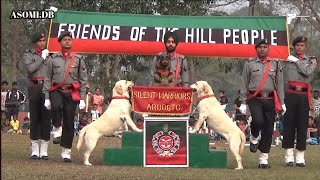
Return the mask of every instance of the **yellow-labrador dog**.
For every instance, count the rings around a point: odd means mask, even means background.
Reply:
[[[196,124],[194,128],[191,132],[192,133],[198,132],[200,127],[205,120],[207,122],[208,126],[216,132],[223,135],[229,143],[231,152],[233,153],[237,161],[237,169],[243,169],[242,160],[240,155],[242,154],[245,145],[246,139],[244,134],[239,128],[226,113],[218,101],[214,96],[212,89],[209,84],[205,81],[199,81],[194,84],[190,87],[197,91],[199,102],[197,107],[199,112],[199,119]]]
[[[100,136],[105,135],[113,135],[115,131],[119,130],[123,125],[125,121],[133,130],[139,132],[143,131],[137,128],[135,124],[132,120],[130,116],[131,110],[131,105],[129,101],[129,89],[135,84],[131,81],[121,80],[115,83],[113,90],[113,98],[110,104],[105,112],[95,121],[86,126],[80,131],[79,138],[77,145],[77,149],[80,150],[83,140],[86,148],[84,155],[84,165],[93,165],[89,161],[90,154],[93,151]]]

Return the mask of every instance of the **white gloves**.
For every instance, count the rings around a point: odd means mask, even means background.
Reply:
[[[42,50],[42,52],[41,57],[45,59],[46,59],[49,54],[49,51],[46,49]]]
[[[50,99],[45,99],[44,107],[45,106],[49,111],[51,108],[51,103]]]
[[[299,59],[291,55],[289,57],[288,55],[287,61],[291,62],[295,62],[299,60]]]
[[[241,107],[240,105],[239,109],[242,114],[246,114],[247,110],[247,105],[245,104],[241,104]]]
[[[282,110],[282,115],[284,115],[287,109],[285,104],[283,104],[282,106],[283,112]]]
[[[80,100],[79,107],[79,109],[83,109],[87,106],[86,105],[84,100]]]

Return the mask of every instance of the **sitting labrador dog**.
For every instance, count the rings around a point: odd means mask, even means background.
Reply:
[[[155,86],[159,86],[170,87],[174,85],[174,76],[172,72],[171,71],[171,64],[169,60],[169,57],[165,55],[158,55],[157,57],[156,66],[156,70],[154,76],[154,81],[152,85]]]
[[[225,112],[224,110],[218,101],[214,96],[212,89],[209,84],[205,81],[199,81],[189,87],[193,88],[197,92],[198,96],[199,104],[198,102],[197,108],[199,112],[199,119],[193,129],[190,133],[194,133],[199,131],[200,127],[205,120],[209,127],[216,132],[223,135],[229,143],[231,152],[233,153],[237,161],[237,169],[243,169],[242,160],[240,155],[242,154],[245,144],[246,140],[245,135],[240,129]]]
[[[89,161],[90,154],[92,153],[100,136],[105,135],[110,136],[108,135],[113,135],[115,131],[119,130],[123,125],[125,121],[133,130],[139,132],[143,131],[137,128],[135,124],[132,120],[130,116],[131,111],[131,105],[129,101],[129,89],[135,84],[131,81],[121,80],[115,83],[113,90],[113,97],[111,102],[106,111],[96,120],[83,128],[80,132],[78,141],[77,145],[77,149],[80,150],[80,149],[84,140],[85,147],[86,149],[84,153],[84,165],[93,165]]]

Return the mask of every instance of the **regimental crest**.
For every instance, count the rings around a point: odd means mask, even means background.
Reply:
[[[160,131],[153,135],[152,142],[152,144],[153,148],[158,155],[163,156],[171,156],[175,154],[178,150],[180,147],[180,140],[179,135],[172,131],[167,132],[161,131]]]

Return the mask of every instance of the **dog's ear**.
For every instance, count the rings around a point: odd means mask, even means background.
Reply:
[[[123,93],[122,86],[121,85],[117,85],[116,88],[116,92],[120,95],[124,94]]]
[[[204,94],[208,94],[209,90],[207,85],[205,84],[203,84],[202,87]]]

